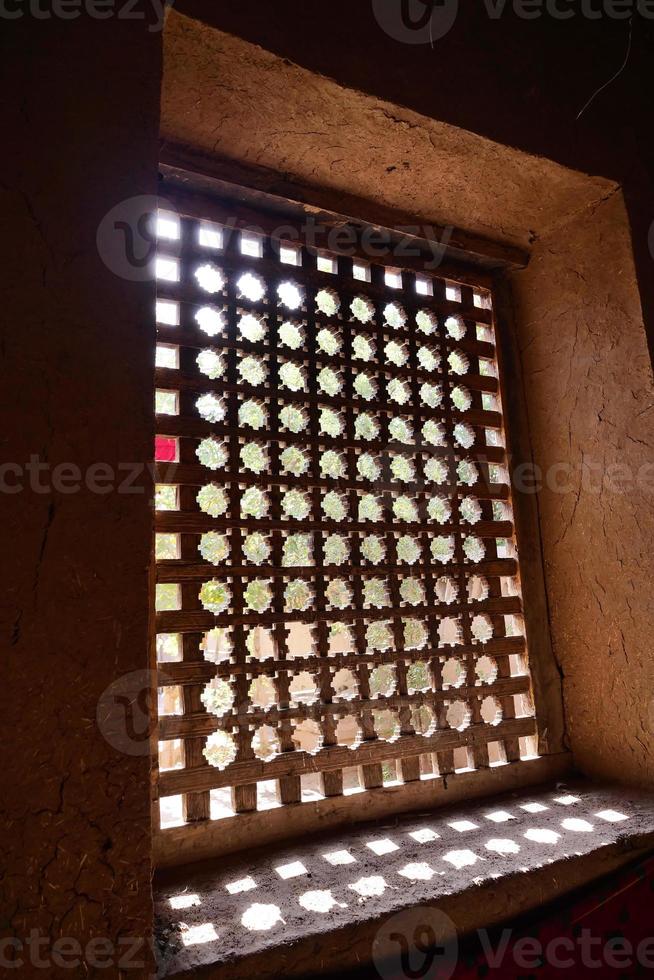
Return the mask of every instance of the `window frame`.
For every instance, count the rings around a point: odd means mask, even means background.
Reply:
[[[155,848],[164,864],[169,862],[179,840],[202,837],[210,841],[211,852],[220,853],[239,821],[238,838],[256,833],[258,843],[284,835],[284,822],[305,832],[318,828],[321,810],[332,820],[369,819],[371,811],[363,802],[371,794],[387,798],[374,801],[377,813],[400,811],[425,804],[415,785],[400,803],[396,793],[383,786],[367,789],[364,796],[325,796],[325,800],[263,811],[250,810],[252,799],[241,793],[244,812],[218,820],[209,820],[207,791],[187,794],[185,826],[159,829],[155,820]],[[541,756],[555,755],[564,749],[559,676],[550,644],[536,499],[534,494],[517,493],[511,488],[515,533],[520,555],[519,575],[524,603],[523,612],[531,678],[536,704],[536,732]],[[472,290],[492,290],[500,393],[503,402],[506,448],[511,471],[531,459],[518,354],[516,349],[506,271],[498,266],[496,256],[480,265],[478,256],[467,256],[454,246],[447,246],[435,276],[460,283],[469,308]],[[284,216],[297,224],[298,215],[306,218],[312,213],[302,205],[238,187],[226,198],[222,181],[207,195],[210,179],[164,167],[165,177],[161,186],[161,199],[184,215],[236,228],[260,229],[265,235],[284,225]],[[363,259],[379,267],[401,267],[419,273],[424,271],[425,260],[433,259],[433,244],[411,235],[407,238],[419,255],[397,257],[397,252],[372,258],[360,244],[360,236],[371,226],[349,219],[359,238],[357,245],[348,244],[351,259]],[[474,773],[447,772],[430,781],[445,787],[457,781],[465,795],[483,794],[482,780],[466,789]],[[192,761],[201,762],[201,737],[185,739],[187,766],[190,752]],[[488,771],[486,782],[501,790],[509,781],[500,777],[503,766]],[[319,214],[325,228],[335,228],[342,224],[342,216]],[[407,234],[382,229],[400,249]],[[200,711],[199,688],[196,684],[188,704]],[[257,833],[257,816],[262,816],[269,829]],[[174,663],[161,668],[175,679],[176,670]],[[517,759],[509,763],[512,769],[529,765]],[[295,266],[282,266],[292,279]],[[435,800],[434,785],[424,799]],[[280,812],[293,815],[289,823],[279,816]],[[206,250],[220,259],[221,251]],[[155,798],[158,781],[155,762]],[[418,299],[428,301],[432,298],[421,294]],[[157,667],[153,641],[153,665]],[[316,253],[324,250],[314,242]]]

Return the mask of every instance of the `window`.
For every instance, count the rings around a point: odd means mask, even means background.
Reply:
[[[159,674],[159,793],[162,827],[258,813],[264,823],[271,808],[321,801],[372,792],[442,776],[524,761],[533,755],[536,735],[515,542],[491,292],[463,272],[461,281],[392,264],[277,241],[263,215],[256,235],[198,207],[180,207],[179,224],[167,213],[165,228],[180,232],[161,241],[157,307],[156,645]]]

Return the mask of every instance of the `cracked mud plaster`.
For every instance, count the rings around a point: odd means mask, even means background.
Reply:
[[[529,245],[531,228],[539,233],[555,214],[573,212],[601,196],[611,186],[608,181],[577,174],[547,160],[532,157],[469,132],[341,86],[247,42],[187,18],[172,9],[164,33],[164,75],[161,128],[163,140],[210,159],[214,174],[237,181],[245,174],[261,189],[311,201],[318,206],[372,220],[366,210],[368,203],[381,223],[452,225],[468,232],[523,247]]]
[[[654,398],[651,369],[622,196],[617,193],[537,242],[528,268],[512,278],[534,458],[545,472],[563,462],[571,469],[552,470],[538,496],[553,647],[562,673],[567,726],[575,761],[585,772],[651,786],[654,781],[654,676],[651,641],[654,630],[651,584],[654,577]]]
[[[147,484],[140,495],[55,491],[43,472],[44,492],[31,489],[27,476],[22,491],[3,496],[3,668],[0,703],[4,729],[0,813],[0,935],[23,939],[36,929],[45,940],[46,968],[34,967],[26,955],[15,976],[118,976],[118,968],[59,968],[48,952],[59,937],[69,937],[85,947],[91,938],[149,937],[151,918],[149,760],[119,753],[104,740],[95,721],[100,694],[121,674],[146,668],[151,514]],[[96,231],[103,216],[122,199],[156,191],[160,37],[119,21],[50,21],[20,40],[29,19],[11,22],[13,42],[6,50],[3,66],[8,90],[20,92],[7,125],[13,135],[0,164],[5,234],[12,244],[3,261],[3,458],[24,465],[33,454],[50,467],[73,462],[83,471],[97,461],[113,466],[151,456],[154,344],[152,283],[131,283],[111,273],[97,254]],[[22,54],[28,46],[40,63],[38,78]],[[58,97],[44,99],[43,77]]]

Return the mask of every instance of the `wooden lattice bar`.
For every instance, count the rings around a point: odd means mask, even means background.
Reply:
[[[163,826],[285,806],[506,763],[524,758],[536,729],[524,629],[490,291],[461,278],[353,258],[216,223],[215,209],[186,208],[183,194],[178,214],[160,213],[157,270],[156,623],[159,688],[159,793]],[[270,215],[258,225],[270,232]]]

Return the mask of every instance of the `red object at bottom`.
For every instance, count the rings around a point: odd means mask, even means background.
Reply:
[[[648,858],[636,866],[601,880],[578,893],[578,897],[546,907],[517,925],[510,923],[486,932],[482,930],[461,942],[454,971],[441,974],[456,980],[474,980],[497,977],[503,980],[522,980],[560,978],[628,978],[654,975],[654,923],[652,915],[654,884],[654,858]],[[437,965],[434,961],[430,980],[440,980]]]

